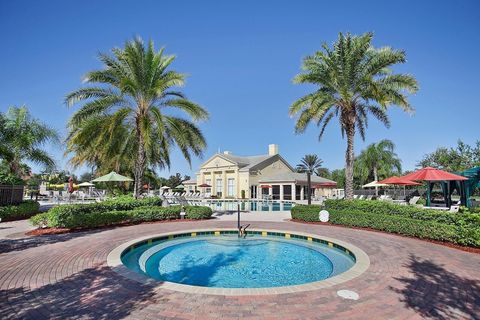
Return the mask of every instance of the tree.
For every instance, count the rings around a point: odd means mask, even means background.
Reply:
[[[69,152],[76,152],[75,164],[96,163],[133,169],[135,179],[134,192],[136,198],[141,194],[145,170],[150,166],[152,169],[170,167],[170,151],[175,144],[190,164],[192,155],[201,156],[206,144],[204,136],[194,122],[208,119],[208,112],[199,105],[187,99],[183,93],[174,89],[185,84],[185,75],[168,69],[176,56],[164,55],[164,48],[156,53],[152,40],[146,45],[138,38],[125,44],[124,49],[114,48],[111,55],[100,54],[99,59],[104,65],[104,69],[88,72],[84,81],[92,86],[79,89],[67,95],[66,102],[69,106],[82,101],[83,105],[73,116],[69,122],[70,132],[68,139]],[[185,113],[192,121],[164,112],[173,108]]]
[[[313,154],[307,154],[302,158],[300,163],[297,166],[297,171],[299,172],[303,172],[307,173],[307,197],[308,203],[310,206],[311,202],[311,174],[316,172],[316,171],[322,167],[323,161],[317,155]]]
[[[395,147],[394,143],[390,140],[385,139],[369,145],[360,153],[355,162],[356,167],[364,181],[372,177],[374,181],[378,181],[380,177],[385,178],[394,174],[401,174],[401,161],[394,151]],[[376,194],[378,197],[378,189],[376,186]]]
[[[0,117],[0,158],[8,162],[10,173],[18,177],[28,174],[28,166],[23,162],[29,162],[47,167],[55,165],[55,160],[43,148],[47,143],[51,142],[56,143],[59,139],[56,131],[40,121],[32,118],[26,106],[20,107],[10,107],[7,112]]]
[[[416,92],[418,88],[416,79],[409,75],[392,73],[391,66],[406,61],[405,52],[387,47],[376,49],[371,45],[373,33],[366,33],[360,36],[340,33],[338,39],[331,48],[324,43],[321,50],[305,58],[303,62],[303,72],[294,77],[294,83],[303,84],[312,84],[318,87],[315,91],[300,98],[291,105],[289,112],[291,116],[298,115],[295,128],[296,133],[303,133],[311,122],[315,122],[320,128],[319,139],[323,136],[326,126],[336,116],[339,120],[342,136],[347,136],[347,147],[345,155],[345,172],[346,176],[345,187],[346,198],[353,199],[354,138],[357,130],[364,140],[369,114],[378,119],[388,128],[390,123],[387,113],[387,108],[392,105],[397,106],[408,112],[412,112],[413,108],[408,101],[407,94]]]
[[[418,162],[417,167],[433,167],[449,171],[462,171],[476,166],[480,166],[480,141],[476,141],[472,147],[459,139],[456,147],[447,148],[445,147],[438,147],[435,151],[424,156],[422,160]]]

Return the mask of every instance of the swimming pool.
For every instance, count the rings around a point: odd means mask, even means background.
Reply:
[[[344,247],[326,240],[288,233],[259,231],[253,231],[244,239],[238,239],[235,229],[231,231],[208,231],[182,234],[143,241],[122,252],[121,261],[129,269],[159,281],[191,286],[197,286],[213,288],[270,288],[300,285],[319,281],[339,275],[352,268],[356,262],[355,255]]]
[[[293,202],[279,201],[243,200],[238,202],[233,200],[207,200],[206,205],[210,207],[214,211],[237,211],[237,205],[240,204],[240,211],[261,211],[265,212],[280,211],[290,211],[294,204]]]

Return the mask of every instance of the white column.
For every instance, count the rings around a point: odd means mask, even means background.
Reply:
[[[296,190],[295,185],[293,182],[291,185],[291,200],[294,201],[296,200]]]
[[[284,189],[283,184],[280,184],[280,189],[279,187],[280,191],[279,191],[280,193],[280,200],[284,200]]]
[[[223,185],[222,198],[226,198],[227,196],[227,185],[226,170],[223,170],[222,173],[222,181]]]
[[[304,200],[304,188],[305,187],[301,186],[300,196],[300,200]]]
[[[273,195],[273,185],[270,186],[272,187],[268,189],[268,193],[270,197]]]

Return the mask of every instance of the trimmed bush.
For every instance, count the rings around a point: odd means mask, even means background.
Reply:
[[[158,220],[172,220],[180,218],[181,206],[171,206],[169,207],[143,207],[135,209],[129,212],[129,220],[133,222],[160,221]]]
[[[296,219],[310,222],[319,221],[319,213],[322,209],[323,208],[319,205],[295,205],[291,210],[291,215],[293,219]]]
[[[29,200],[23,202],[18,205],[4,206],[0,207],[0,218],[4,221],[8,221],[24,219],[29,218],[39,212],[39,208],[40,206],[38,202]]]
[[[385,202],[386,201],[366,200],[329,200],[331,199],[325,201],[326,210],[357,210],[362,212],[378,214],[401,216],[419,220],[430,221],[434,221],[440,223],[449,224],[459,226],[465,226],[480,227],[480,214],[476,213],[454,213],[437,210],[420,208],[415,206],[408,206]]]
[[[462,225],[442,223],[437,221],[416,219],[397,214],[385,214],[377,212],[367,212],[352,208],[344,209],[335,209],[329,208],[330,223],[346,226],[355,227],[364,227],[382,231],[420,238],[449,242],[461,245],[476,247],[480,247],[480,229],[471,225]],[[291,212],[293,219],[297,219],[305,221],[319,221],[319,212],[321,207],[317,205],[296,205]]]
[[[186,212],[185,218],[190,219],[210,219],[213,213],[212,209],[210,207],[200,206],[188,206],[186,207],[185,208],[185,214]]]

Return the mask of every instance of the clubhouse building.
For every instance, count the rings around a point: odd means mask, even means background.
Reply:
[[[187,191],[199,191],[222,198],[242,198],[261,199],[267,196],[275,200],[305,200],[307,193],[307,174],[297,172],[279,153],[279,146],[271,143],[268,147],[268,153],[263,155],[247,156],[237,156],[228,151],[214,155],[202,164],[196,175],[196,180],[190,180],[183,183]],[[316,196],[323,195],[329,195],[336,186],[336,182],[312,174],[311,180]]]

